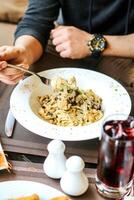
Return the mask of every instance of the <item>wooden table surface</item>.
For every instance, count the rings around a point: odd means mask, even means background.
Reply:
[[[5,152],[8,156],[7,158],[9,162],[13,165],[13,169],[11,173],[4,171],[0,173],[0,181],[13,180],[30,180],[44,183],[54,187],[61,190],[59,180],[55,180],[47,177],[43,171],[43,163],[48,153],[47,149],[47,145],[51,140],[37,135],[32,133],[24,128],[17,122],[14,129],[14,133],[12,138],[8,138],[4,133],[4,124],[9,107],[10,94],[11,94],[13,88],[12,86],[8,86],[0,82],[0,135],[3,148]],[[95,179],[96,167],[97,161],[98,139],[94,139],[90,141],[72,142],[65,142],[66,147],[65,154],[68,158],[72,155],[78,155],[82,157],[86,164],[86,166],[84,170],[89,180],[90,184],[88,190],[84,195],[77,197],[71,197],[72,199],[83,200],[87,200],[94,199],[99,200],[104,199],[98,195],[94,185]]]
[[[8,138],[4,133],[4,125],[6,117],[9,107],[10,95],[13,89],[13,86],[8,86],[0,82],[0,135],[3,148],[8,157],[9,162],[13,165],[13,169],[11,173],[4,171],[0,173],[0,181],[13,180],[30,180],[39,182],[44,183],[61,190],[59,180],[55,180],[47,177],[43,171],[43,163],[45,159],[48,154],[47,147],[48,144],[51,140],[32,133],[24,128],[17,122],[14,129],[14,133],[12,138]],[[68,158],[72,155],[78,155],[82,157],[86,165],[84,170],[89,180],[89,186],[88,190],[85,194],[78,197],[71,197],[72,200],[76,199],[77,200],[104,200],[97,192],[95,186],[95,178],[97,162],[97,157],[99,142],[98,138],[94,139],[85,141],[74,142],[68,141],[70,142],[64,142],[66,146],[65,154]]]

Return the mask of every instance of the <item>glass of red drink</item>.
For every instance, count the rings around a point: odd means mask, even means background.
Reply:
[[[100,147],[98,155],[98,161],[96,179],[96,187],[98,191],[102,196],[113,199],[121,199],[125,196],[129,196],[131,192],[133,184],[134,174],[134,117],[130,116],[126,116],[121,114],[116,114],[108,117],[107,117],[102,126],[102,134],[100,142]]]

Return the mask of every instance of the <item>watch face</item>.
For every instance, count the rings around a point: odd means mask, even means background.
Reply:
[[[104,50],[106,46],[106,41],[103,37],[99,38],[101,37],[94,37],[91,41],[91,46],[90,44],[91,48],[91,51],[99,51],[100,52]]]

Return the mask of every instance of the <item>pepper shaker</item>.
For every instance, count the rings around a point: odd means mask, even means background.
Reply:
[[[63,175],[60,181],[60,185],[62,189],[65,193],[73,196],[77,196],[81,195],[87,191],[89,185],[88,180],[88,179],[84,173],[83,170],[85,166],[85,164],[81,157],[77,156],[71,156],[66,162],[66,166],[67,170],[66,171]]]
[[[66,169],[66,165],[65,167],[66,162],[66,158],[64,154],[65,148],[65,144],[60,140],[53,140],[48,144],[47,148],[49,153],[47,157],[44,162],[43,167],[44,171],[46,174],[48,176],[52,178],[57,179],[61,178]]]

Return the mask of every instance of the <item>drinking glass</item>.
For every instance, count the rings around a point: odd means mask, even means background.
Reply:
[[[98,155],[98,161],[96,177],[96,186],[97,190],[102,196],[113,199],[121,199],[126,196],[129,196],[132,190],[133,183],[134,165],[134,117],[130,116],[127,116],[123,114],[115,114],[110,116],[109,116],[105,119],[103,124],[102,127],[102,133],[100,143],[100,147]]]

